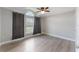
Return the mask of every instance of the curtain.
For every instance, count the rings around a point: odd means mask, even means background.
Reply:
[[[40,17],[35,17],[34,21],[34,25],[33,34],[36,34],[41,33],[41,24]]]
[[[12,39],[16,39],[19,38],[24,37],[24,15],[19,13],[13,12],[13,28]]]

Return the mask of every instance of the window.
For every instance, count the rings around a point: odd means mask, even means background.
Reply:
[[[25,35],[32,35],[33,33],[34,22],[34,18],[31,12],[30,12],[26,14],[25,17],[25,22],[24,20],[25,25],[24,27],[25,29],[24,33],[25,31]]]

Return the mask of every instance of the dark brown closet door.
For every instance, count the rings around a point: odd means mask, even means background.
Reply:
[[[12,39],[16,39],[19,38],[24,37],[24,15],[22,14],[13,12],[13,35]]]

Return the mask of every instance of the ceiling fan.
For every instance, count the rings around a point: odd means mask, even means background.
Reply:
[[[49,9],[49,7],[41,7],[36,9],[40,10],[36,12],[41,12],[43,14],[46,12],[51,12],[47,9]]]

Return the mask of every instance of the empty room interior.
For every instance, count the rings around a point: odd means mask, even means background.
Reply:
[[[79,8],[77,7],[0,7],[0,52],[74,52],[79,51],[79,33],[78,35],[79,29],[79,24],[78,24],[79,16],[78,18],[79,12]],[[76,22],[77,20],[78,22]]]

